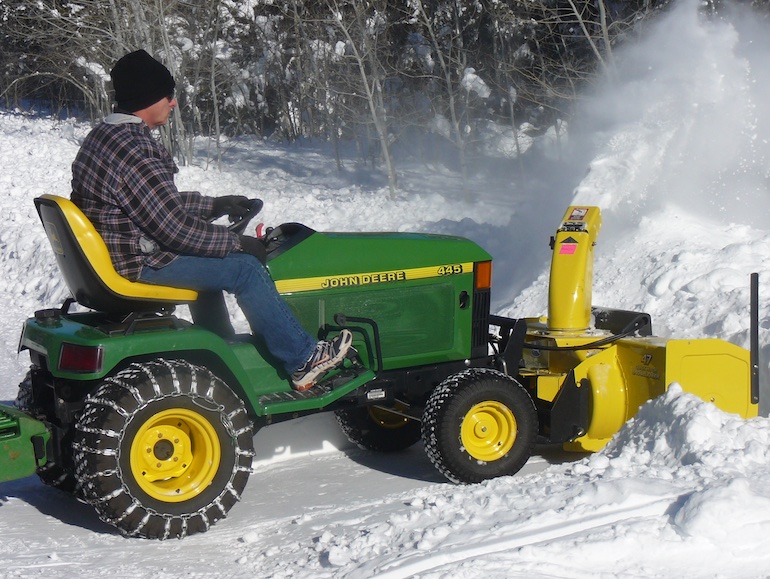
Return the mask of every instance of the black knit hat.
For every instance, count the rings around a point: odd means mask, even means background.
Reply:
[[[175,84],[173,77],[167,68],[143,50],[138,50],[122,57],[115,65],[110,74],[112,79],[116,102],[119,109],[129,112],[141,110],[157,102],[163,98],[173,95]]]

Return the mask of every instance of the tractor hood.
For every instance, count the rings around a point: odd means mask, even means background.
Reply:
[[[443,235],[411,233],[321,233],[297,224],[282,225],[286,233],[278,232],[275,246],[270,248],[268,268],[280,293],[317,290],[346,286],[362,286],[390,282],[467,273],[472,273],[476,262],[491,260],[491,256],[474,242],[464,238]]]

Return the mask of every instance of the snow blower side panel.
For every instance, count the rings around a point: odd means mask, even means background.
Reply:
[[[583,435],[565,444],[565,449],[577,451],[597,451],[604,447],[625,422],[634,416],[642,404],[664,393],[672,383],[679,383],[685,392],[689,392],[727,412],[735,413],[745,418],[755,417],[759,406],[751,401],[750,352],[720,339],[672,340],[651,337],[647,338],[626,338],[588,358],[573,370],[578,387],[587,389],[590,411]]]
[[[678,383],[684,391],[691,393],[727,412],[734,413],[746,418],[757,416],[759,406],[751,400],[751,371],[750,352],[732,343],[718,339],[695,339],[625,338],[618,343],[618,358],[628,393],[629,418],[635,414],[639,406],[646,401],[664,393],[672,383]]]
[[[697,340],[669,340],[666,349],[666,384],[679,383],[684,391],[692,393],[706,401],[711,402],[723,411],[737,414],[745,418],[758,416],[758,404],[751,402],[751,367],[750,352],[734,344],[718,339],[699,339]]]

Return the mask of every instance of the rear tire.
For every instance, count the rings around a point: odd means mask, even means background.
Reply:
[[[225,515],[240,498],[249,476],[254,453],[252,427],[242,402],[227,385],[207,370],[180,360],[158,360],[148,363],[136,363],[103,382],[86,400],[76,427],[74,450],[75,473],[85,500],[93,506],[102,520],[115,526],[124,535],[161,539],[182,537],[204,531]]]
[[[459,483],[475,483],[496,477],[515,474],[522,468],[531,454],[538,432],[537,412],[531,397],[516,380],[496,370],[473,368],[449,377],[441,383],[428,400],[423,417],[422,436],[426,452],[436,468],[451,481]]]
[[[411,446],[421,439],[421,427],[419,421],[407,418],[393,412],[389,412],[387,408],[376,406],[369,406],[336,411],[335,415],[343,432],[351,442],[365,449],[380,452],[391,452],[403,450]],[[393,409],[401,411],[406,410],[397,404]]]

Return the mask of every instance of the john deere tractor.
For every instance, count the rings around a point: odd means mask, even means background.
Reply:
[[[0,482],[37,473],[46,483],[74,493],[92,505],[102,519],[128,535],[162,539],[206,531],[238,501],[250,475],[254,436],[262,427],[312,413],[332,411],[350,440],[373,451],[398,451],[421,441],[433,464],[452,482],[471,483],[518,472],[539,443],[563,443],[568,450],[599,450],[644,401],[662,393],[672,381],[731,412],[757,415],[756,355],[721,340],[667,340],[652,337],[647,314],[591,307],[593,249],[601,223],[596,207],[569,207],[554,238],[548,317],[514,320],[490,314],[491,255],[466,238],[400,233],[323,233],[293,222],[284,224],[267,233],[268,269],[277,287],[305,328],[322,339],[347,328],[354,332],[354,351],[344,365],[306,392],[294,392],[263,346],[249,335],[234,334],[221,308],[206,307],[211,297],[180,289],[130,282],[116,274],[102,239],[82,213],[67,199],[46,194],[34,201],[71,297],[59,307],[37,311],[24,325],[19,348],[30,353],[31,369],[18,390],[17,409],[0,408]],[[174,314],[180,305],[188,305],[192,321]],[[261,207],[259,202],[237,227],[242,229]]]

